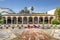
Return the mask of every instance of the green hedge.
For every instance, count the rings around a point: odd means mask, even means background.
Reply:
[[[0,18],[0,25],[3,21],[2,18],[1,20]]]
[[[57,21],[56,19],[52,21],[52,24],[60,24],[58,20]]]

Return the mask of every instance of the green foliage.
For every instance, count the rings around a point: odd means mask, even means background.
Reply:
[[[2,21],[4,20],[0,19],[0,23],[4,22]]]
[[[35,10],[34,9],[33,5],[31,8],[31,11]]]
[[[60,11],[58,14],[58,17],[60,17]]]
[[[57,14],[59,18],[60,16],[60,8],[55,9],[57,10]]]
[[[24,13],[24,10],[21,10],[20,13]]]
[[[2,15],[1,17],[2,14],[0,12],[0,24],[4,21],[1,19]]]
[[[58,20],[54,20],[53,19],[52,24],[59,24]]]
[[[0,20],[1,18],[1,12],[0,14]]]
[[[28,13],[29,15],[30,12],[26,6],[25,8],[20,11],[20,13]]]
[[[55,12],[55,15],[60,15],[60,8],[57,8]]]
[[[57,8],[55,11],[56,20],[57,18],[60,22],[60,8]]]

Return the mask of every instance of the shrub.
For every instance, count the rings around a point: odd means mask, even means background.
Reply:
[[[53,19],[52,24],[59,24],[58,20],[54,20]]]
[[[0,19],[0,24],[4,21]]]

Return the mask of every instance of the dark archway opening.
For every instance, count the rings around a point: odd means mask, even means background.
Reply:
[[[16,24],[16,20],[17,22],[16,17],[13,17],[12,23],[15,24]]]
[[[32,24],[33,22],[32,17],[29,17],[29,24]]]
[[[42,24],[43,24],[43,17],[40,17],[39,19],[39,23]]]
[[[48,17],[45,17],[44,22],[46,24],[48,24]]]
[[[11,18],[9,16],[7,19],[7,24],[11,24]]]
[[[36,17],[34,17],[34,24],[38,24],[38,18]]]
[[[22,24],[22,17],[18,17],[18,24]]]
[[[50,25],[52,22],[53,17],[50,17]]]
[[[27,24],[27,17],[24,17],[23,20],[23,24]]]

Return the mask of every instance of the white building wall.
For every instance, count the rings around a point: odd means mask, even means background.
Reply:
[[[51,15],[54,15],[54,13],[56,9],[54,9],[47,12],[47,13]]]
[[[0,6],[0,13],[3,12],[2,15],[10,13],[13,13],[11,9],[7,8],[1,8]]]

